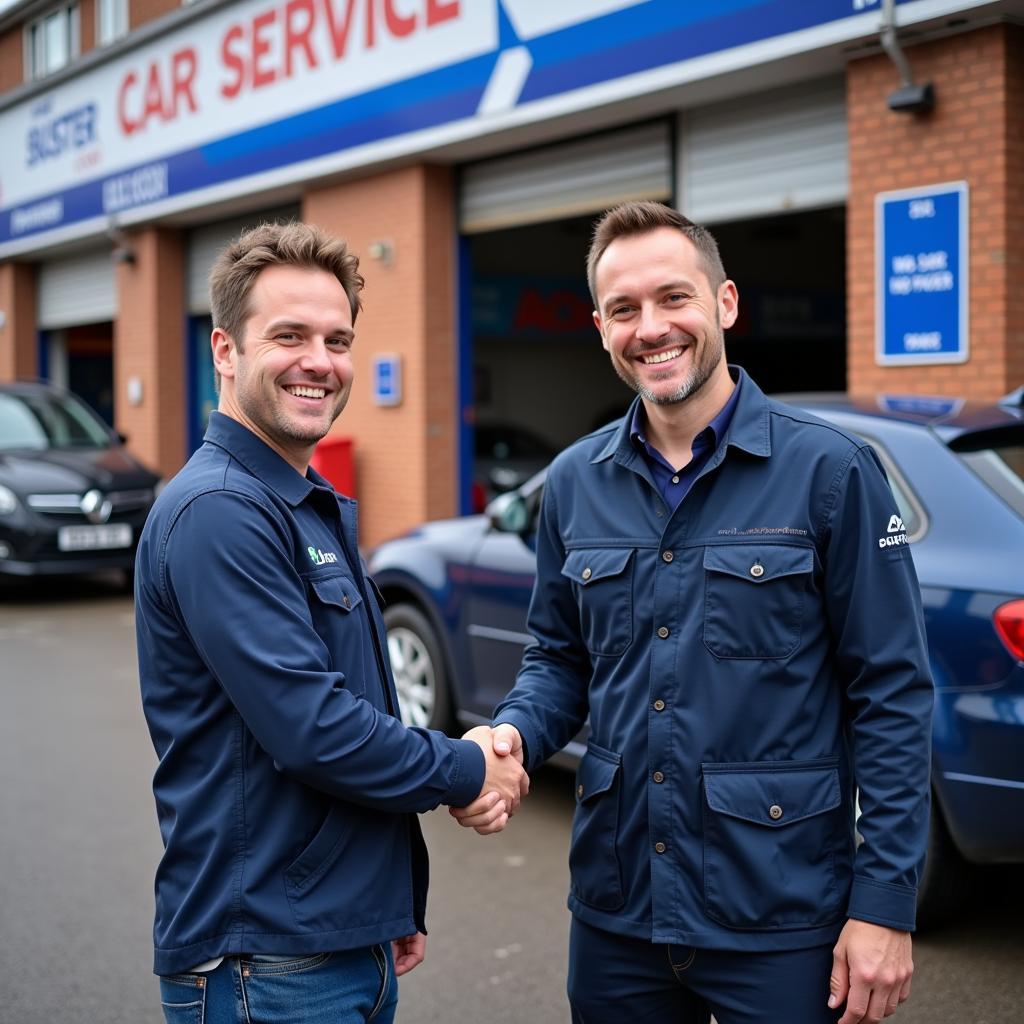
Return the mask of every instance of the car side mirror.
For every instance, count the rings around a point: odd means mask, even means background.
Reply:
[[[525,535],[531,527],[532,518],[527,501],[517,490],[499,495],[487,506],[486,513],[492,528],[500,532]]]

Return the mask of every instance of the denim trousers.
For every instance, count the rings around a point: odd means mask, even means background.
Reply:
[[[389,943],[352,950],[285,957],[254,955],[227,957],[214,971],[159,977],[161,1003],[166,1024],[365,1024],[390,1024],[394,1020],[398,992]]]
[[[587,925],[575,918],[571,924],[568,992],[574,1024],[709,1024],[712,1012],[718,1024],[835,1024],[843,1009],[830,1010],[827,1005],[832,959],[832,944],[793,951],[767,952],[736,952],[660,944],[618,935]]]

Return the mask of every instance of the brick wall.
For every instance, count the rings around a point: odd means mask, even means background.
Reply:
[[[455,442],[456,342],[454,323],[454,283],[455,235],[451,175],[447,169],[420,166],[379,174],[372,178],[311,190],[304,198],[303,218],[345,238],[359,257],[366,282],[363,311],[357,322],[353,355],[356,377],[350,404],[335,426],[334,433],[355,438],[361,541],[367,546],[428,519],[454,514],[456,506]],[[403,402],[398,408],[379,408],[371,400],[371,358],[374,353],[398,353],[403,359]],[[370,244],[377,240],[392,243],[394,256],[390,266],[369,257]]]
[[[0,310],[3,314],[3,324],[0,328],[0,380],[10,380],[18,378],[35,378],[38,374],[36,338],[36,302],[35,269],[33,265],[11,262],[0,263]]]
[[[186,411],[184,310],[185,306],[183,242],[178,232],[149,228],[130,237],[130,244],[135,254],[135,263],[118,263],[117,270],[119,313],[114,332],[115,427],[128,436],[130,450],[146,463],[167,476],[177,471],[185,461],[185,433]],[[128,380],[135,377],[142,382],[142,403],[134,407],[127,400]]]
[[[0,94],[8,91],[23,83],[25,78],[24,57],[24,43],[23,27],[19,25],[0,34]]]
[[[96,0],[79,0],[79,19],[80,53],[84,55],[97,46],[97,7]]]
[[[850,62],[847,74],[850,180],[848,211],[848,385],[851,392],[890,391],[960,395],[989,399],[1001,395],[1022,381],[1021,329],[1024,324],[1024,300],[1021,296],[1021,264],[1024,253],[1021,204],[1024,145],[1021,135],[1022,68],[1022,29],[1000,24],[905,50],[917,82],[933,81],[937,98],[935,110],[922,117],[888,111],[887,95],[900,85],[893,63],[883,55]],[[874,196],[880,191],[966,180],[970,191],[969,361],[963,365],[880,367],[875,365],[875,281]]]
[[[129,0],[129,30],[133,30],[146,23],[178,9],[181,5],[181,0]]]

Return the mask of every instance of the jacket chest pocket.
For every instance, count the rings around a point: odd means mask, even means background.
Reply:
[[[590,654],[600,656],[617,656],[623,654],[633,640],[633,549],[612,549],[589,548],[568,551],[561,573],[571,580],[580,614],[581,635]]]
[[[847,894],[836,879],[849,877],[852,870],[852,830],[845,821],[838,772],[835,760],[808,762],[782,762],[745,765],[704,764],[704,862],[705,910],[711,918],[732,927],[753,930],[819,926],[837,920],[843,914]]]
[[[704,553],[705,591],[704,644],[718,658],[785,658],[796,650],[800,642],[806,597],[814,562],[812,549],[775,545],[726,545],[706,548]]]
[[[315,577],[308,580],[310,588],[310,607],[314,628],[328,651],[331,670],[345,674],[345,689],[357,695],[364,693],[367,664],[365,657],[366,647],[370,640],[363,614],[358,610],[363,601],[354,580],[341,574],[327,577]]]

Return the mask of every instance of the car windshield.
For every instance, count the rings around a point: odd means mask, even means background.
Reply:
[[[110,437],[104,425],[84,404],[70,396],[41,393],[0,393],[0,450],[7,451],[25,450],[38,451],[56,448],[92,448],[105,447],[110,444]]]
[[[1020,515],[1024,518],[1024,430],[1014,430],[1007,436],[986,438],[976,445],[962,443],[955,446],[961,459],[1001,498]]]

